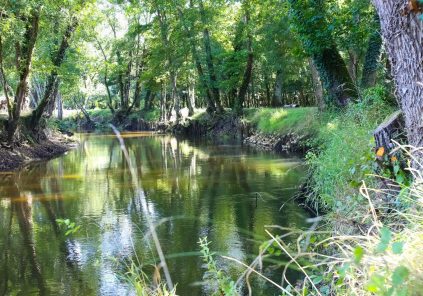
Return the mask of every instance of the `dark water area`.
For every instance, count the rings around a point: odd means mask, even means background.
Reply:
[[[249,263],[255,258],[263,241],[271,238],[265,232],[267,224],[296,228],[306,227],[307,213],[291,199],[305,175],[305,168],[300,159],[282,157],[273,153],[261,152],[239,145],[213,145],[146,133],[130,133],[123,135],[131,158],[135,163],[146,202],[141,201],[134,192],[127,164],[116,138],[112,135],[80,135],[80,148],[52,161],[31,164],[17,173],[0,173],[0,295],[135,295],[135,291],[122,277],[129,263],[145,266],[146,275],[152,276],[153,265],[159,261],[147,229],[146,216],[148,212],[154,223],[169,267],[173,282],[177,283],[177,295],[208,295],[209,288],[202,284],[205,272],[199,253],[199,238],[208,237],[212,251]],[[241,267],[216,255],[217,265],[235,278],[244,271]],[[254,279],[254,295],[280,295],[272,286]],[[274,269],[269,263],[264,265],[264,274],[280,282],[280,269]],[[57,219],[68,219],[80,228],[65,237],[65,226]],[[293,270],[289,275],[294,282],[300,275]],[[288,260],[282,255],[272,259],[282,261]]]

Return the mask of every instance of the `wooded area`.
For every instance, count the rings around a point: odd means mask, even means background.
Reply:
[[[423,104],[423,0],[139,0],[0,0],[0,158],[0,170],[12,168],[16,157],[27,154],[33,159],[52,157],[68,148],[55,150],[48,142],[56,131],[72,135],[69,121],[83,122],[79,131],[95,131],[99,126],[112,124],[120,130],[149,129],[187,135],[215,133],[222,139],[230,134],[239,134],[244,143],[260,143],[269,150],[305,153],[311,176],[303,187],[312,187],[306,198],[333,215],[343,206],[337,194],[346,196],[360,213],[372,213],[372,218],[389,214],[382,210],[362,210],[362,203],[375,202],[397,203],[404,192],[421,196],[421,188],[417,187],[423,162]],[[394,198],[385,192],[372,199],[351,198],[368,175],[379,174],[379,191],[400,190]],[[355,227],[371,229],[365,217]],[[323,163],[330,155],[332,167]],[[383,227],[375,222],[378,236]],[[310,280],[317,295],[322,295]],[[396,185],[383,179],[395,179]],[[220,295],[229,295],[222,287]],[[393,291],[400,291],[399,286],[392,286]],[[358,243],[350,248],[357,252]],[[357,149],[352,141],[357,136]],[[41,150],[28,152],[31,147]]]

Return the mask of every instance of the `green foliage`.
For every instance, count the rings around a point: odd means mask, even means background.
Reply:
[[[63,227],[65,232],[64,235],[67,236],[74,234],[81,228],[81,225],[76,225],[76,223],[71,221],[68,219],[56,219],[56,221],[60,227],[61,225],[62,229]]]
[[[210,250],[209,246],[210,242],[208,242],[207,237],[200,239],[199,243],[204,263],[206,264],[207,272],[206,274],[207,280],[211,284],[217,287],[213,295],[220,295],[231,296],[240,295],[236,289],[235,282],[230,279],[225,273],[225,272],[217,267],[215,260],[213,257],[215,255]]]
[[[375,159],[373,131],[394,109],[385,103],[385,98],[379,91],[378,87],[366,93],[362,100],[355,104],[350,105],[344,113],[327,113],[321,120],[313,145],[319,147],[307,154],[307,161],[313,174],[312,175],[311,186],[316,194],[311,197],[312,202],[327,209],[334,209],[341,212],[350,212],[361,205],[363,198],[358,193],[358,188],[364,179],[369,186],[375,181],[367,175],[373,173]]]
[[[133,287],[137,296],[176,296],[176,288],[171,291],[168,290],[165,284],[161,282],[154,284],[150,281],[149,277],[144,272],[134,261],[131,261],[127,268],[126,272],[119,277],[121,278],[132,287]]]

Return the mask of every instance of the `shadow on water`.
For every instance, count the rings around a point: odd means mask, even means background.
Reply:
[[[260,241],[267,239],[264,229],[266,225],[279,225],[287,227],[304,227],[306,213],[290,200],[304,175],[305,168],[298,159],[282,159],[274,154],[255,151],[240,145],[209,145],[205,143],[182,141],[170,136],[159,136],[143,133],[126,135],[125,140],[130,155],[137,168],[146,199],[146,210],[133,192],[126,162],[116,139],[110,136],[82,135],[80,148],[60,158],[47,162],[34,164],[14,174],[0,176],[0,294],[83,295],[120,295],[131,294],[131,289],[118,275],[124,273],[122,262],[139,261],[144,267],[157,262],[157,256],[149,244],[145,215],[147,210],[158,227],[157,231],[168,262],[173,281],[178,283],[178,295],[207,295],[208,288],[197,284],[203,280],[204,273],[197,243],[201,237],[207,236],[214,251],[248,262],[259,251]],[[81,227],[78,232],[65,237],[63,227],[57,223],[57,219],[69,219]],[[218,265],[231,273],[240,274],[240,269],[217,257]],[[264,273],[278,280],[278,272],[271,266],[265,266]],[[276,291],[260,287],[261,295],[273,295]],[[294,281],[299,275],[293,271],[289,275]],[[279,212],[280,205],[285,202],[283,212]]]

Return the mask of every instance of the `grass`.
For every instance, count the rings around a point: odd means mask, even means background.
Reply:
[[[317,108],[311,107],[303,107],[301,108],[292,108],[288,109],[278,108],[253,108],[245,110],[245,119],[256,127],[259,132],[266,134],[278,134],[282,135],[290,133],[294,133],[300,135],[311,135],[317,131],[316,126],[318,117]]]

